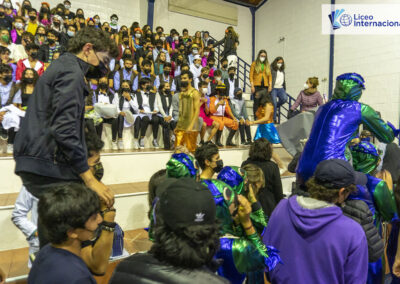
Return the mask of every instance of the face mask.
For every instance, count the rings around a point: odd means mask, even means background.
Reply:
[[[64,16],[63,12],[62,11],[58,11],[56,14],[62,17]]]
[[[3,79],[7,84],[11,82],[12,80],[12,75],[7,75],[3,77]]]
[[[9,9],[10,7],[11,9],[11,3],[7,2],[3,3],[4,7]]]
[[[199,65],[201,64],[197,63],[194,65],[198,68],[201,66]]]
[[[125,40],[123,43],[126,45],[129,45],[129,40]]]
[[[183,88],[187,88],[189,84],[189,82],[187,81],[181,81],[181,85]]]
[[[149,74],[151,71],[151,69],[144,69],[144,73],[147,74]]]
[[[34,82],[34,78],[23,78],[23,80],[22,81],[27,84],[32,84]]]
[[[202,77],[203,79],[207,79],[208,78],[208,74],[203,74]]]
[[[23,23],[15,23],[16,30],[17,29],[23,29],[24,25]]]
[[[96,18],[94,20],[96,24],[99,24],[100,23],[100,19]]]
[[[130,88],[123,88],[121,89],[123,93],[126,92],[130,93]]]
[[[198,54],[198,50],[197,49],[193,49],[192,52],[194,54]]]
[[[85,23],[80,23],[80,27],[83,28],[85,27]],[[108,29],[107,30],[108,32]]]
[[[213,170],[215,173],[219,173],[223,168],[223,160],[219,160],[217,161],[216,162],[216,167],[213,168]]]
[[[137,38],[141,38],[141,34],[140,33],[136,33],[138,34],[135,34],[136,39]]]
[[[58,28],[60,25],[60,23],[58,22],[53,22],[54,26]]]
[[[35,21],[36,20],[36,16],[29,16],[29,17],[31,21]]]
[[[264,57],[260,57],[260,61],[263,62],[264,62],[266,58]]]
[[[215,64],[209,63],[208,66],[210,68],[212,68],[214,65]]]
[[[225,69],[229,66],[226,64],[222,65],[223,68]]]
[[[97,164],[93,167],[94,169],[94,174],[93,174],[95,178],[99,181],[101,181],[101,180],[104,175],[104,169],[102,164],[101,162]]]
[[[170,72],[171,71],[164,71],[164,76],[167,77],[169,76]]]
[[[164,92],[165,94],[169,95],[171,93],[170,89],[165,89]]]
[[[22,6],[24,7],[23,8],[26,10],[30,9],[32,7],[30,5],[26,4]]]
[[[204,56],[206,56],[206,58],[209,54],[209,52],[204,52]]]
[[[157,46],[158,47],[156,47],[158,51],[159,49],[159,52],[162,48],[162,46]]]
[[[178,41],[179,39],[179,37],[178,36],[174,36],[173,40],[174,38],[174,41]]]
[[[241,100],[242,100],[242,93],[238,93],[237,95],[236,93],[236,99]]]
[[[229,77],[232,81],[234,79],[235,75],[234,73],[229,73]]]
[[[48,39],[48,43],[51,45],[55,43],[55,40],[53,39]]]
[[[277,67],[280,68],[282,67],[282,63],[277,63]]]
[[[109,31],[109,27],[107,27],[104,29],[107,33]]]
[[[183,61],[179,59],[178,58],[177,63],[178,65],[182,64]]]
[[[35,52],[31,52],[31,56],[33,59],[37,59],[38,55],[38,53],[36,50]]]
[[[108,87],[107,83],[102,83],[104,82],[100,83],[99,84],[99,88],[103,90],[106,90]]]
[[[4,35],[0,37],[2,38],[1,39],[6,43],[10,42],[9,41],[9,35]]]
[[[202,88],[202,90],[203,94],[207,94],[208,92],[208,88]]]
[[[217,81],[221,81],[221,77],[215,77],[216,82]]]
[[[5,12],[0,12],[0,17],[3,17],[5,14]]]
[[[303,87],[305,88],[303,89],[308,89],[309,87],[309,86],[306,82]]]
[[[129,73],[131,71],[133,67],[125,67],[125,68]]]
[[[153,87],[149,85],[147,86],[146,87],[146,91],[149,92],[152,88]]]
[[[114,19],[112,20],[111,21],[111,22],[113,25],[117,25],[118,24],[118,20]]]
[[[68,11],[71,7],[70,5],[65,5],[65,7]]]
[[[108,73],[108,69],[105,64],[101,61],[100,62],[98,66],[91,65],[88,70],[86,74],[86,77],[89,79],[98,79],[104,77]]]
[[[70,37],[74,37],[75,36],[75,32],[71,31],[67,31],[67,35]]]
[[[160,40],[165,41],[166,38],[164,37],[160,37]]]

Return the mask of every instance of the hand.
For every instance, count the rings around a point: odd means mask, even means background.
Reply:
[[[218,105],[225,105],[225,100],[220,100],[218,103]]]
[[[124,117],[126,116],[126,113],[124,112],[120,112],[120,115]]]
[[[398,258],[396,257],[392,268],[393,272],[393,273],[395,276],[400,278],[400,258]]]
[[[253,86],[251,86],[251,92],[254,93],[255,93],[255,87]]]
[[[19,7],[21,7],[21,4],[18,2],[16,2],[16,5]]]
[[[252,210],[250,202],[244,196],[240,195],[238,195],[239,206],[238,209],[238,213],[241,224],[245,227],[248,226],[249,223],[251,223],[250,216]]]
[[[154,111],[151,113],[156,114],[159,112],[154,110]]]
[[[207,98],[203,97],[199,100],[203,103],[207,103],[208,102]]]
[[[250,124],[251,126],[253,122],[251,121],[246,121],[246,125],[250,126]]]
[[[241,120],[239,121],[242,126],[245,122],[246,121],[242,118],[243,119],[239,119]]]
[[[123,94],[122,94],[124,98],[128,101],[132,100],[131,99],[129,92],[123,92]]]
[[[145,112],[143,109],[139,111],[140,113],[144,114]]]
[[[272,87],[270,85],[268,88],[268,89],[269,94],[272,90]]]
[[[247,196],[250,203],[255,203],[257,202],[257,198],[256,198],[252,184],[249,184]]]
[[[86,186],[88,187],[97,193],[100,199],[105,202],[106,206],[110,208],[111,207],[113,206],[115,200],[114,199],[114,193],[112,190],[102,183],[93,178],[86,183],[85,181]]]
[[[208,83],[210,82],[210,78],[209,77],[204,81]]]
[[[0,112],[0,121],[1,123],[3,119],[6,112]]]
[[[171,121],[172,119],[172,117],[170,116],[166,117],[163,119],[167,122]]]

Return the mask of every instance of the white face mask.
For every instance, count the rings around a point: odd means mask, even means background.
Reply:
[[[304,89],[308,89],[309,87],[307,83],[304,84]]]
[[[16,30],[17,29],[23,29],[24,25],[23,23],[15,23]]]
[[[194,54],[198,54],[198,50],[197,49],[193,49],[192,52]]]
[[[136,39],[137,38],[141,38],[141,34],[140,33],[136,33],[138,34],[135,34]]]
[[[7,2],[4,2],[3,4],[5,8],[11,8],[11,3]]]
[[[204,56],[208,56],[209,54],[209,52],[204,52]]]
[[[260,57],[260,61],[263,62],[264,62],[266,58],[264,57]]]
[[[277,63],[277,67],[280,68],[282,67],[282,63]]]
[[[94,20],[96,24],[99,24],[100,23],[100,19],[96,18]]]
[[[65,5],[65,9],[69,10],[71,7],[70,5]]]
[[[216,82],[217,81],[221,81],[221,77],[215,77]]]
[[[180,40],[179,39],[179,37],[178,36],[174,36],[173,40],[174,39],[176,41]]]
[[[202,88],[202,90],[203,94],[207,94],[208,90],[208,88]]]
[[[200,64],[199,63],[195,63],[195,65],[198,69],[200,66]]]
[[[166,38],[164,37],[160,37],[160,40],[165,41]]]
[[[118,24],[118,20],[116,19],[112,19],[111,22],[113,25],[117,25]]]

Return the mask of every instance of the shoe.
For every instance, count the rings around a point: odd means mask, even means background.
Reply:
[[[155,149],[159,149],[159,145],[156,139],[153,139],[153,140],[152,144]]]
[[[124,149],[124,145],[123,140],[119,140],[118,143],[118,148],[119,150],[123,150]]]
[[[7,147],[7,154],[13,154],[13,144],[8,144]]]
[[[142,138],[140,139],[139,140],[139,145],[140,149],[144,149],[144,139]]]
[[[176,138],[174,134],[171,136],[172,145],[173,144],[174,144]]]
[[[216,134],[216,138],[215,142],[216,140],[215,145],[217,145],[219,147],[223,147],[223,143],[222,145],[220,141],[222,135],[222,131],[220,130],[218,130]]]
[[[134,149],[138,150],[139,149],[140,149],[139,143],[137,139],[135,139],[134,142]]]
[[[241,141],[240,145],[246,145],[246,141]]]
[[[8,138],[8,133],[5,131],[1,131],[0,134],[0,139],[4,141],[6,141]]]
[[[112,150],[118,150],[118,146],[116,141],[112,141]]]
[[[279,167],[280,175],[281,175],[287,171],[288,170],[286,167],[282,169],[280,168]]]
[[[230,131],[227,139],[226,146],[234,147],[238,146],[232,142],[232,140],[235,134],[236,134],[236,130],[230,129]]]
[[[252,144],[252,142],[251,141],[247,141],[243,144],[247,146],[248,146]]]

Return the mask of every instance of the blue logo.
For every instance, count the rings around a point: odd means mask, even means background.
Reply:
[[[330,15],[328,16],[331,22],[332,26],[334,30],[339,29],[341,26],[341,22],[340,24],[338,20],[341,15],[342,15],[345,10],[343,9],[339,10],[337,9],[336,11],[332,11]]]
[[[351,25],[351,24],[353,20],[352,16],[348,14],[343,14],[340,18],[340,23],[341,25],[346,27]]]

